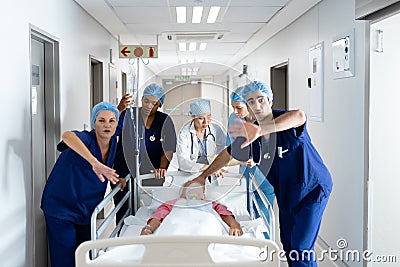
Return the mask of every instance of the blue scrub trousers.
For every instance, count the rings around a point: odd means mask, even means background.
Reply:
[[[319,230],[323,214],[329,198],[330,191],[327,190],[319,185],[313,190],[290,212],[279,210],[280,230],[281,241],[285,250],[288,263],[290,267],[305,267],[318,266],[315,260],[317,257],[314,252],[314,246]]]
[[[75,250],[82,242],[87,241],[91,239],[90,224],[86,225],[80,225],[72,223],[72,222],[45,215],[49,245],[51,266],[54,267],[75,267]]]
[[[259,183],[261,191],[262,191],[267,199],[271,205],[272,207],[274,201],[275,195],[273,186],[272,186],[262,173],[257,167],[249,168],[250,167],[245,167],[243,175],[245,176],[247,181],[247,185],[249,184],[250,180],[250,173],[254,175],[256,177],[256,181]],[[260,206],[262,212],[265,216],[267,220],[268,224],[270,221],[269,214],[267,208],[263,203],[263,201],[255,189],[254,192],[256,201]],[[264,234],[265,239],[270,239],[269,233],[267,232],[262,233]],[[254,209],[256,218],[260,217],[260,215],[256,209]],[[243,169],[243,165],[240,166],[240,170],[242,173]],[[247,208],[250,213],[250,207],[248,204]],[[248,201],[249,199],[249,191],[248,193]]]
[[[262,191],[267,199],[271,205],[272,207],[274,201],[275,195],[273,186],[272,186],[262,173],[257,167],[253,167],[253,168],[246,167],[243,174],[246,178],[247,182],[248,185],[250,181],[250,173],[254,175],[256,177],[256,181],[259,183],[261,191]],[[269,223],[269,215],[267,209],[267,207],[263,205],[261,198],[258,193],[254,190],[256,200],[260,206],[262,210],[268,221]],[[255,209],[256,215],[256,217],[259,217],[259,215]]]

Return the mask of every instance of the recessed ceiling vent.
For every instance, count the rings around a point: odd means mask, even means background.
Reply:
[[[161,34],[163,35],[162,36],[169,41],[182,42],[188,42],[192,41],[203,42],[207,42],[215,40],[220,40],[224,37],[225,33],[226,32],[165,32]]]

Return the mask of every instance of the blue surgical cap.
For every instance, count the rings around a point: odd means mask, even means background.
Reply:
[[[100,112],[104,110],[109,110],[111,111],[115,114],[117,122],[119,118],[119,111],[116,106],[117,105],[106,102],[100,102],[94,106],[92,110],[91,125],[92,129],[94,129],[94,124],[97,117]]]
[[[164,102],[165,94],[165,92],[162,86],[161,86],[157,84],[153,83],[149,85],[144,89],[143,96],[152,96],[156,98],[160,101],[160,108]]]
[[[242,97],[245,99],[247,99],[248,95],[252,93],[259,92],[264,93],[268,98],[268,100],[272,101],[273,99],[273,94],[272,90],[269,86],[262,82],[258,81],[253,81],[246,85],[245,85],[243,90],[241,93]]]
[[[206,113],[210,113],[211,111],[211,107],[210,100],[206,99],[198,99],[190,103],[190,114],[193,116],[195,116]]]
[[[231,93],[230,97],[231,101],[240,102],[246,104],[246,100],[242,97],[242,92],[244,89],[244,87],[242,86],[240,87],[238,87],[235,91]]]

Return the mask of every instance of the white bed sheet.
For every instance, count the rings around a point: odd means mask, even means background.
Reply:
[[[145,207],[140,207],[134,216],[132,215],[125,218],[123,227],[120,234],[120,237],[128,237],[139,236],[142,228],[147,224],[148,218],[152,215],[152,211]],[[253,220],[238,220],[242,227],[243,232],[245,237],[249,237],[262,239],[264,235],[261,233],[267,231],[267,229],[261,218]]]
[[[259,261],[261,252],[259,248],[247,246],[223,244],[211,244],[208,248],[210,256],[214,262],[229,262],[252,261]],[[93,261],[107,264],[107,263],[111,264],[116,262],[131,263],[140,263],[145,251],[145,245],[127,245],[108,249],[107,252],[100,253],[99,257]],[[146,207],[140,207],[134,216],[127,217],[124,221],[124,226],[121,231],[120,237],[135,237],[140,236],[141,229],[146,225],[148,219],[153,212]],[[260,217],[259,219],[246,221],[239,221],[242,227],[244,235],[236,238],[258,238],[263,239],[264,237],[262,233],[266,228]]]

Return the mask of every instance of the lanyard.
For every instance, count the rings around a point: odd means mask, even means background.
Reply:
[[[199,146],[200,147],[201,147],[203,151],[205,156],[207,156],[207,152],[206,139],[206,129],[204,132],[203,142],[201,142],[201,141],[198,136],[197,138]]]

